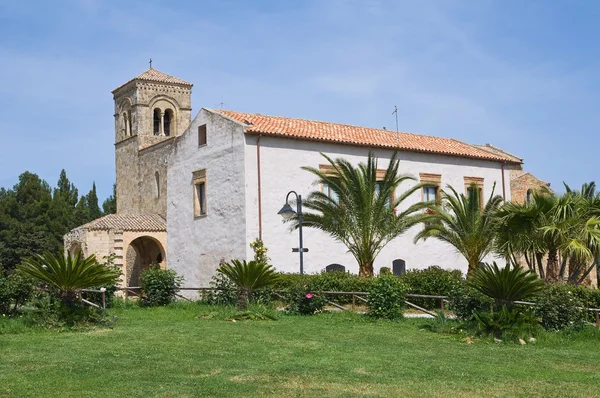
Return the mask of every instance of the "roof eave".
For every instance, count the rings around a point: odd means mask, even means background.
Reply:
[[[421,150],[413,148],[406,148],[387,145],[352,143],[341,141],[324,139],[320,138],[300,137],[277,133],[245,129],[245,134],[252,135],[261,135],[302,141],[321,142],[352,146],[377,148],[409,152],[418,153],[423,153],[435,155],[472,159],[496,162],[517,164],[521,164],[523,162],[518,162],[507,159],[496,157],[473,156],[426,150]],[[243,123],[229,117],[218,112],[215,112],[220,115],[229,119],[245,127],[249,127]]]

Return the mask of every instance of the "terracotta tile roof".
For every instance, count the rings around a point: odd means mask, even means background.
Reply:
[[[119,89],[132,81],[137,80],[141,80],[162,83],[173,84],[186,85],[191,87],[193,84],[173,76],[161,72],[154,68],[150,68],[142,73],[113,90],[113,93]]]
[[[102,230],[109,230],[113,229],[118,230],[151,232],[159,232],[166,231],[166,220],[158,214],[152,214],[110,214],[92,221],[77,228],[78,229],[93,230],[91,231]]]
[[[484,144],[486,145],[471,145],[477,148],[491,153],[500,156],[505,157],[507,160],[522,163],[523,159],[516,156],[506,151],[492,145],[488,143]]]
[[[421,135],[403,132],[398,133],[393,131],[325,122],[238,112],[226,110],[209,110],[226,116],[244,125],[246,132],[300,139],[355,145],[377,147],[438,154],[452,156],[521,163],[515,160],[509,160],[504,156],[486,151],[454,139]]]

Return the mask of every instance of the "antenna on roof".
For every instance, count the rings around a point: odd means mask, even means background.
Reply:
[[[393,112],[391,113],[394,114],[395,114],[396,122],[396,130],[398,133],[398,110],[396,105]]]

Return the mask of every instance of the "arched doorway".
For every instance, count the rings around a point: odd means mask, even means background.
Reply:
[[[126,286],[140,286],[140,276],[143,271],[148,269],[153,265],[164,265],[165,256],[163,247],[158,241],[150,237],[145,236],[137,238],[131,242],[127,249],[125,261],[126,265]]]
[[[80,242],[75,241],[73,242],[72,242],[68,250],[70,254],[74,255],[78,253],[78,252],[82,252],[81,254],[83,257],[84,253],[82,251],[82,246]]]

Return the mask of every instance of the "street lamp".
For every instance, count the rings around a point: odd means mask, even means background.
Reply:
[[[284,206],[281,209],[278,214],[282,216],[286,221],[297,215],[298,219],[299,239],[299,248],[292,248],[292,252],[299,252],[300,256],[300,274],[303,274],[303,253],[309,250],[303,247],[302,220],[303,220],[302,213],[302,197],[294,191],[291,191],[287,194]],[[296,211],[290,206],[289,201],[289,196],[293,193],[296,197],[297,210]]]

